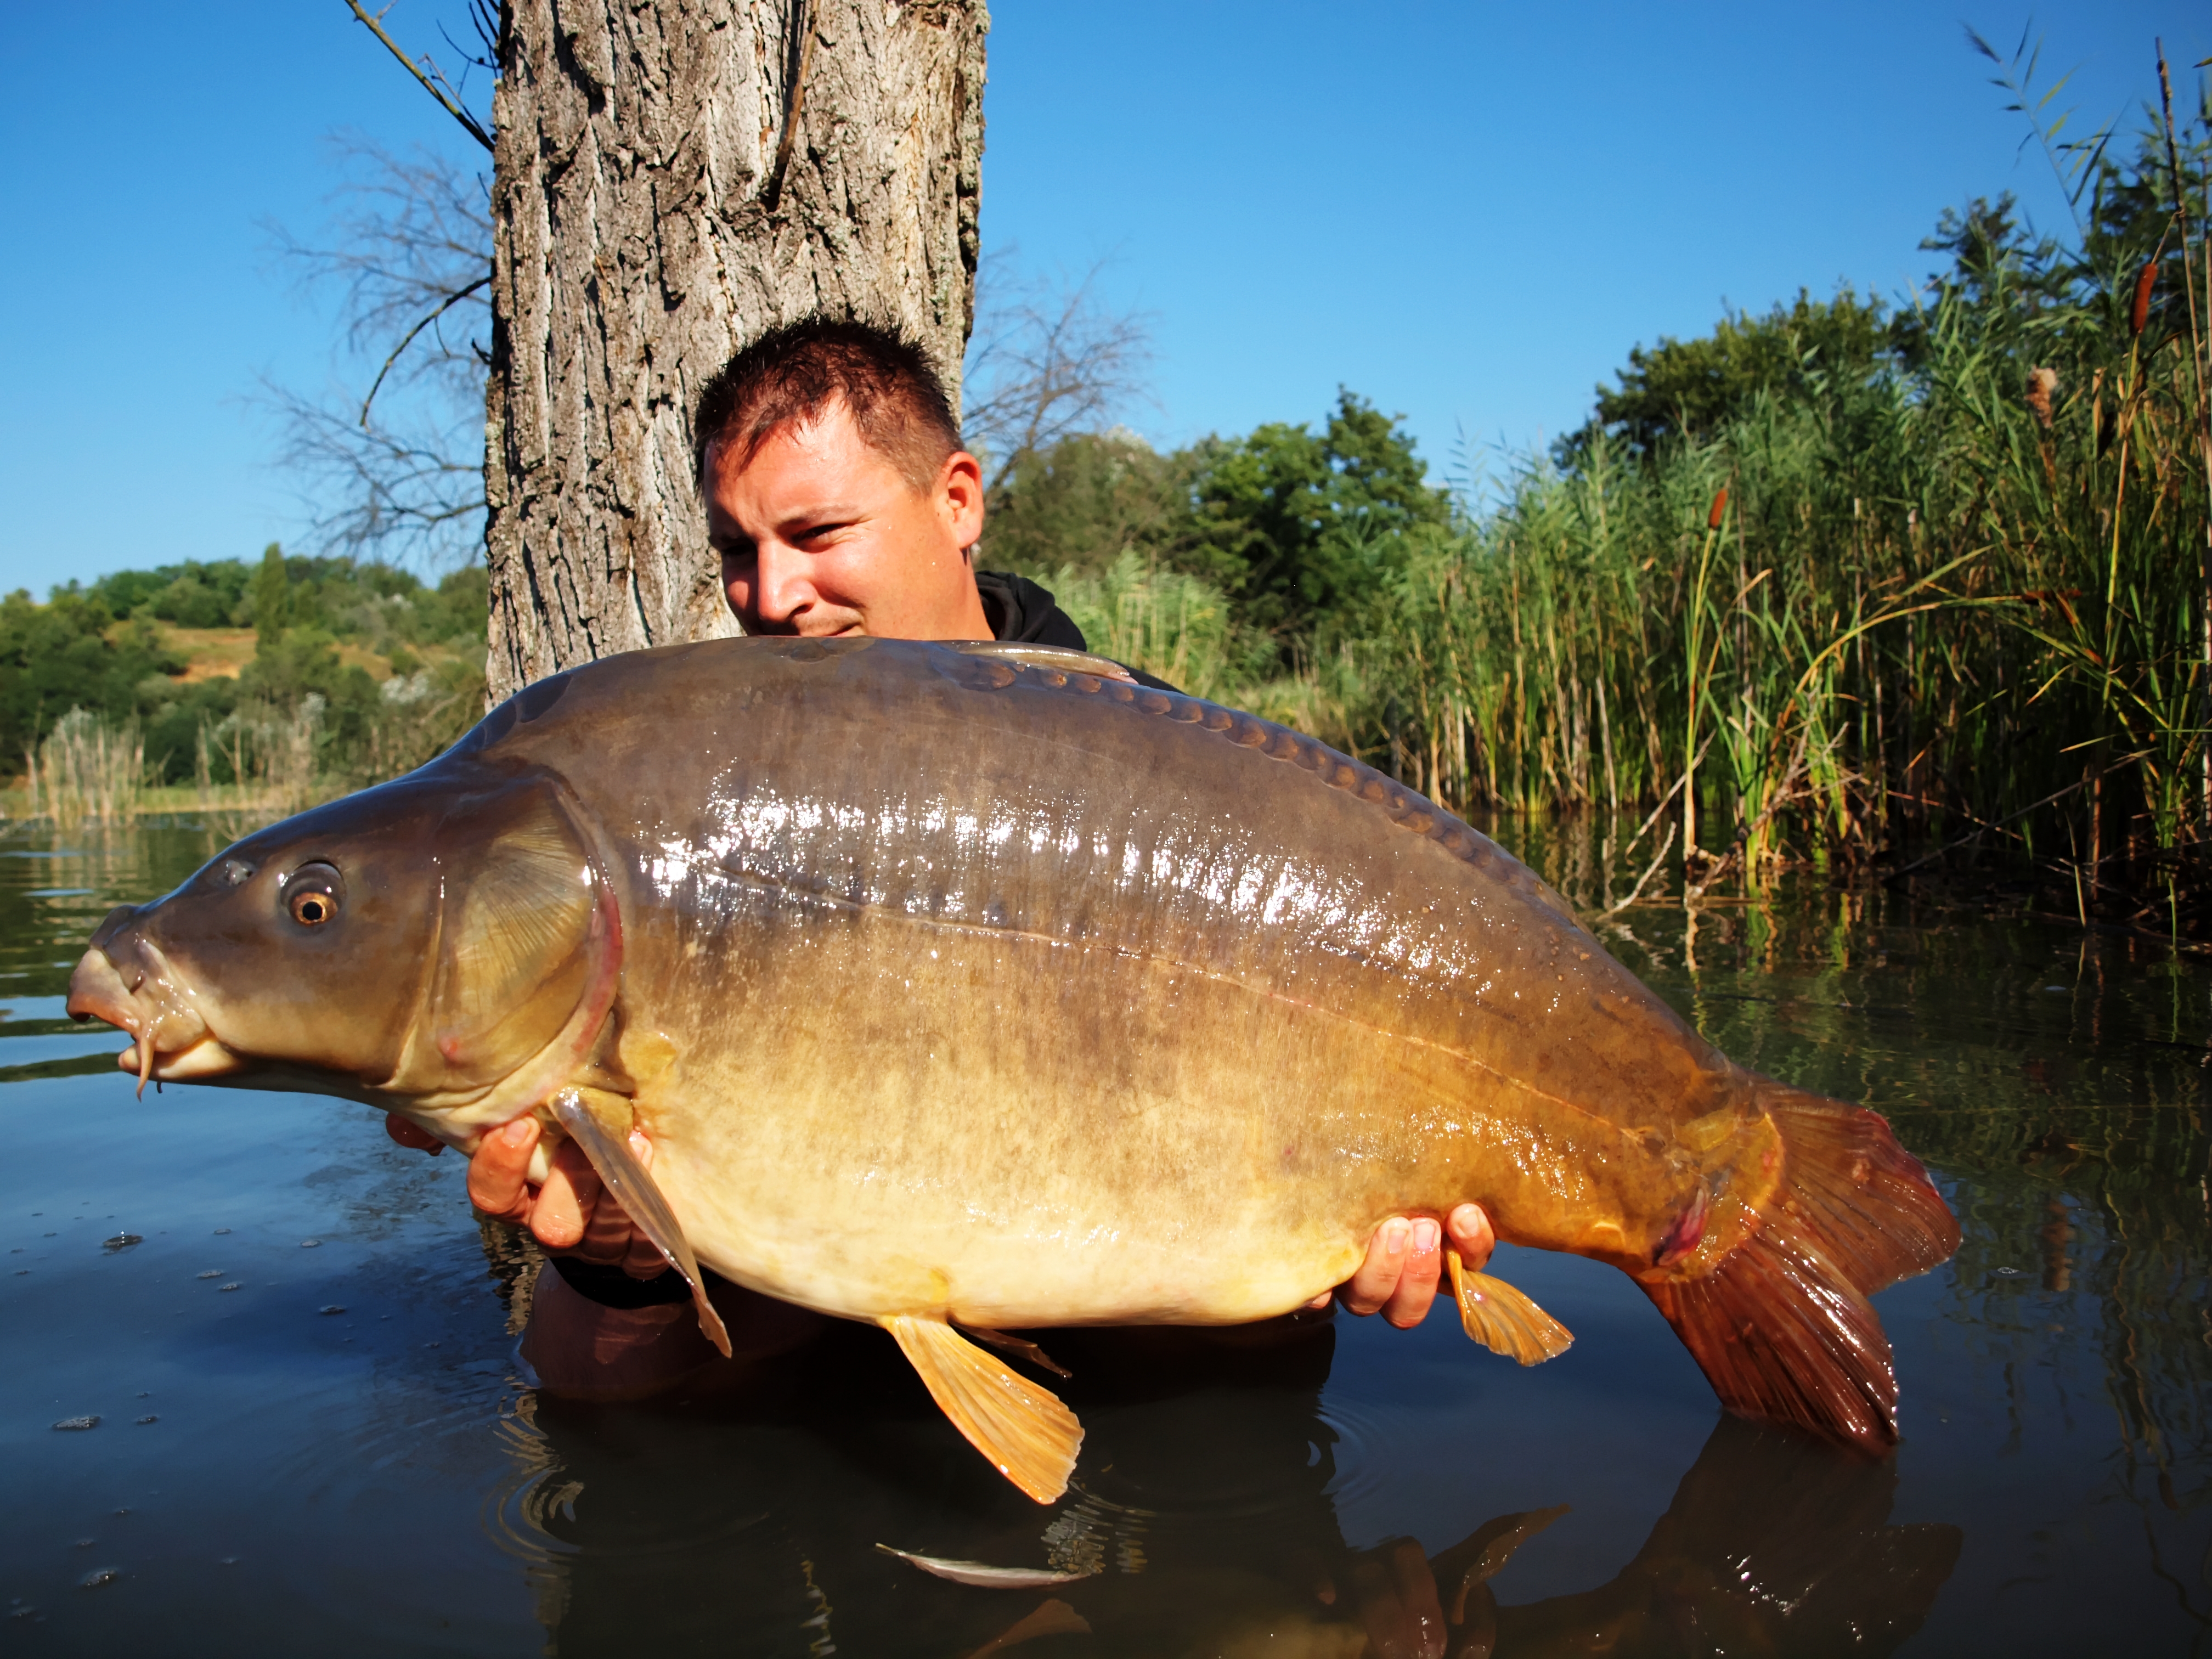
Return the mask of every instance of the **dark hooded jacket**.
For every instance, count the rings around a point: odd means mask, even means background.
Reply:
[[[1077,624],[1058,607],[1051,592],[1026,577],[980,570],[975,576],[976,586],[994,639],[1007,642],[1029,643],[1085,652],[1091,650]],[[1173,692],[1179,689],[1139,669],[1123,664],[1138,683],[1152,688]]]

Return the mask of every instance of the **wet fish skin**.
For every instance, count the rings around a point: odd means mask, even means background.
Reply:
[[[160,904],[109,919],[88,954],[82,1010],[148,1032],[137,1065],[167,1031],[126,981],[157,953],[204,1024],[191,1048],[156,1054],[151,1074],[280,1078],[404,1112],[458,1146],[574,1086],[617,1141],[634,1122],[654,1140],[656,1179],[701,1261],[751,1288],[847,1316],[1010,1328],[1085,1322],[1237,1322],[1286,1311],[1346,1278],[1384,1216],[1482,1202],[1502,1239],[1607,1260],[1652,1293],[1732,1403],[1872,1446],[1894,1433],[1887,1348],[1863,1295],[1948,1253],[1948,1211],[1875,1116],[1790,1091],[1729,1064],[1620,967],[1526,867],[1415,793],[1312,741],[1243,714],[999,650],[873,642],[746,641],[674,647],[609,660],[531,687],[422,771],[250,836]],[[346,911],[305,944],[281,904],[287,872],[318,860],[343,872]],[[1792,1307],[1778,1347],[1745,1338],[1777,1299]]]

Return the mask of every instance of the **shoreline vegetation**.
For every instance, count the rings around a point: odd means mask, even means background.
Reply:
[[[979,563],[1042,580],[1103,653],[1305,731],[1376,764],[1514,844],[1507,821],[1589,817],[1601,842],[1600,916],[1659,897],[1693,903],[1756,894],[1790,869],[1844,883],[1982,873],[2034,909],[2177,942],[2212,937],[2212,269],[2205,243],[2212,116],[2201,76],[2191,101],[2154,100],[2142,132],[2063,137],[2063,118],[2034,129],[2072,209],[2063,235],[2032,229],[2008,195],[1946,213],[1927,241],[1941,268],[1897,303],[1841,288],[1634,351],[1583,427],[1549,448],[1437,488],[1398,423],[1347,390],[1319,429],[1279,422],[1163,454],[1126,430],[1069,432],[988,457],[991,502]],[[0,739],[24,766],[4,805],[64,826],[148,811],[270,815],[408,769],[460,734],[481,708],[483,570],[472,566],[431,586],[388,565],[270,550],[259,565],[172,566],[0,603]],[[1977,39],[2021,110],[2045,111],[2029,55],[2003,59]]]
[[[256,565],[230,560],[116,573],[91,584],[57,587],[43,605],[20,591],[0,602],[0,749],[16,763],[0,804],[9,819],[45,819],[61,830],[131,820],[142,813],[187,811],[238,826],[275,817],[420,765],[458,738],[482,713],[484,577],[481,568],[457,571],[433,586],[396,568],[343,557],[289,557],[272,544]]]
[[[1710,337],[1638,350],[1580,431],[1436,502],[1400,486],[1411,446],[1349,393],[1322,435],[1282,427],[1160,458],[1126,437],[1075,437],[1008,469],[995,523],[1107,653],[1314,732],[1468,816],[1599,814],[1635,821],[1616,852],[1649,861],[1634,891],[1754,890],[1792,866],[1843,879],[1899,878],[1999,859],[2026,876],[2043,908],[2177,938],[2212,933],[2212,442],[2207,428],[2212,286],[2204,237],[2212,127],[2201,80],[2192,109],[2153,106],[2130,155],[2110,128],[2077,141],[2036,129],[2076,216],[2065,238],[2031,231],[2008,196],[1947,213],[1923,246],[1948,262],[1899,307],[1852,292],[1725,318]],[[1046,556],[1079,503],[1122,520],[1121,544],[1086,563]],[[2031,67],[1979,43],[2021,107],[2037,108]]]

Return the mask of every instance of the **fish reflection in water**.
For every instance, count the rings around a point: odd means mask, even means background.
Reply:
[[[930,1401],[882,1354],[876,1334],[840,1323],[735,1395],[646,1410],[538,1403],[539,1466],[523,1507],[555,1546],[540,1612],[563,1659],[713,1645],[716,1651],[1191,1655],[1431,1656],[1889,1653],[1920,1626],[1957,1560],[1962,1534],[1949,1525],[1888,1525],[1894,1469],[1780,1431],[1723,1418],[1641,1549],[1607,1583],[1572,1594],[1511,1604],[1491,1582],[1531,1537],[1575,1522],[1565,1508],[1502,1514],[1433,1557],[1410,1539],[1356,1550],[1345,1540],[1331,1498],[1338,1437],[1321,1405],[1336,1335],[1327,1318],[1231,1332],[1157,1329],[1054,1333],[1042,1345],[1078,1375],[1069,1391],[1095,1426],[1075,1487],[1046,1520],[933,1434]],[[872,1547],[878,1539],[903,1550],[1086,1576],[1047,1588],[988,1590],[941,1582]]]

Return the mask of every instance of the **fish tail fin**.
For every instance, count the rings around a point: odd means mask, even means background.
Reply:
[[[1783,1136],[1787,1158],[1784,1206],[1796,1210],[1857,1291],[1867,1295],[1938,1266],[1955,1251],[1960,1241],[1959,1224],[1920,1162],[1901,1146],[1885,1118],[1870,1110],[1759,1079],[1756,1097]]]
[[[1080,1421],[1054,1394],[1022,1377],[940,1320],[899,1315],[878,1319],[920,1375],[935,1402],[966,1438],[1006,1478],[1038,1503],[1053,1503],[1064,1493],[1084,1437]]]
[[[1708,1271],[1692,1277],[1638,1280],[1687,1346],[1727,1408],[1739,1416],[1796,1425],[1877,1456],[1895,1443],[1897,1389],[1889,1342],[1867,1297],[1883,1286],[1937,1265],[1958,1246],[1958,1224],[1922,1166],[1899,1146],[1885,1120],[1872,1112],[1760,1080],[1758,1100],[1781,1134],[1786,1163],[1782,1182],[1747,1237]]]

